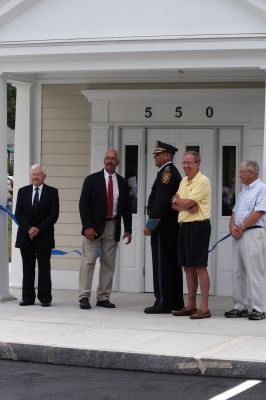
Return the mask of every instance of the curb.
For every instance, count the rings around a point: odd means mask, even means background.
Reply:
[[[25,361],[36,363],[40,363],[75,366],[97,368],[130,370],[150,372],[210,376],[232,377],[266,379],[266,363],[262,362],[239,361],[235,360],[199,359],[191,357],[185,357],[157,355],[123,352],[118,352],[94,350],[88,350],[48,346],[0,342],[0,359],[4,360]]]

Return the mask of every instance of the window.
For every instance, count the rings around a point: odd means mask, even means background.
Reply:
[[[199,153],[200,155],[200,146],[196,145],[187,145],[186,147],[186,151],[194,151]]]
[[[222,216],[230,216],[235,202],[236,180],[236,146],[223,146],[222,153]]]
[[[125,177],[127,181],[130,191],[130,198],[131,210],[133,214],[136,214],[138,209],[138,154],[139,152],[138,145],[126,145],[125,148]]]

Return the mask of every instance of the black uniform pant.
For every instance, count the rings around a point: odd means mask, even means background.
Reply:
[[[166,308],[171,310],[183,308],[184,304],[183,295],[183,275],[182,268],[177,266],[177,235],[174,234],[170,235],[161,234],[158,229],[151,233],[151,243],[153,266],[153,274],[154,294],[156,299],[155,304],[156,306]]]
[[[52,301],[51,288],[51,266],[50,262],[51,256],[51,249],[43,248],[35,248],[33,244],[31,247],[24,248],[20,248],[22,258],[23,270],[22,295],[22,300],[26,302],[30,302],[34,303],[36,296],[34,285],[35,279],[35,271],[36,259],[38,263],[38,287],[37,298],[43,303],[49,303]]]

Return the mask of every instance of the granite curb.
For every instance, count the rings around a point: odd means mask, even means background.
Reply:
[[[5,360],[24,361],[36,363],[40,363],[98,368],[129,370],[151,372],[192,375],[231,377],[266,379],[266,362],[212,359],[204,358],[199,358],[158,355],[124,352],[119,352],[95,350],[89,350],[39,345],[5,342],[0,342],[0,359]]]

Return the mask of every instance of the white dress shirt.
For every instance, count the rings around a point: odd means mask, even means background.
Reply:
[[[110,174],[104,169],[104,174],[106,185],[106,189],[108,194],[108,185],[109,177],[110,175],[112,176],[113,184],[113,217],[116,217],[117,213],[117,206],[119,194],[119,190],[118,185],[116,173],[112,174]]]

